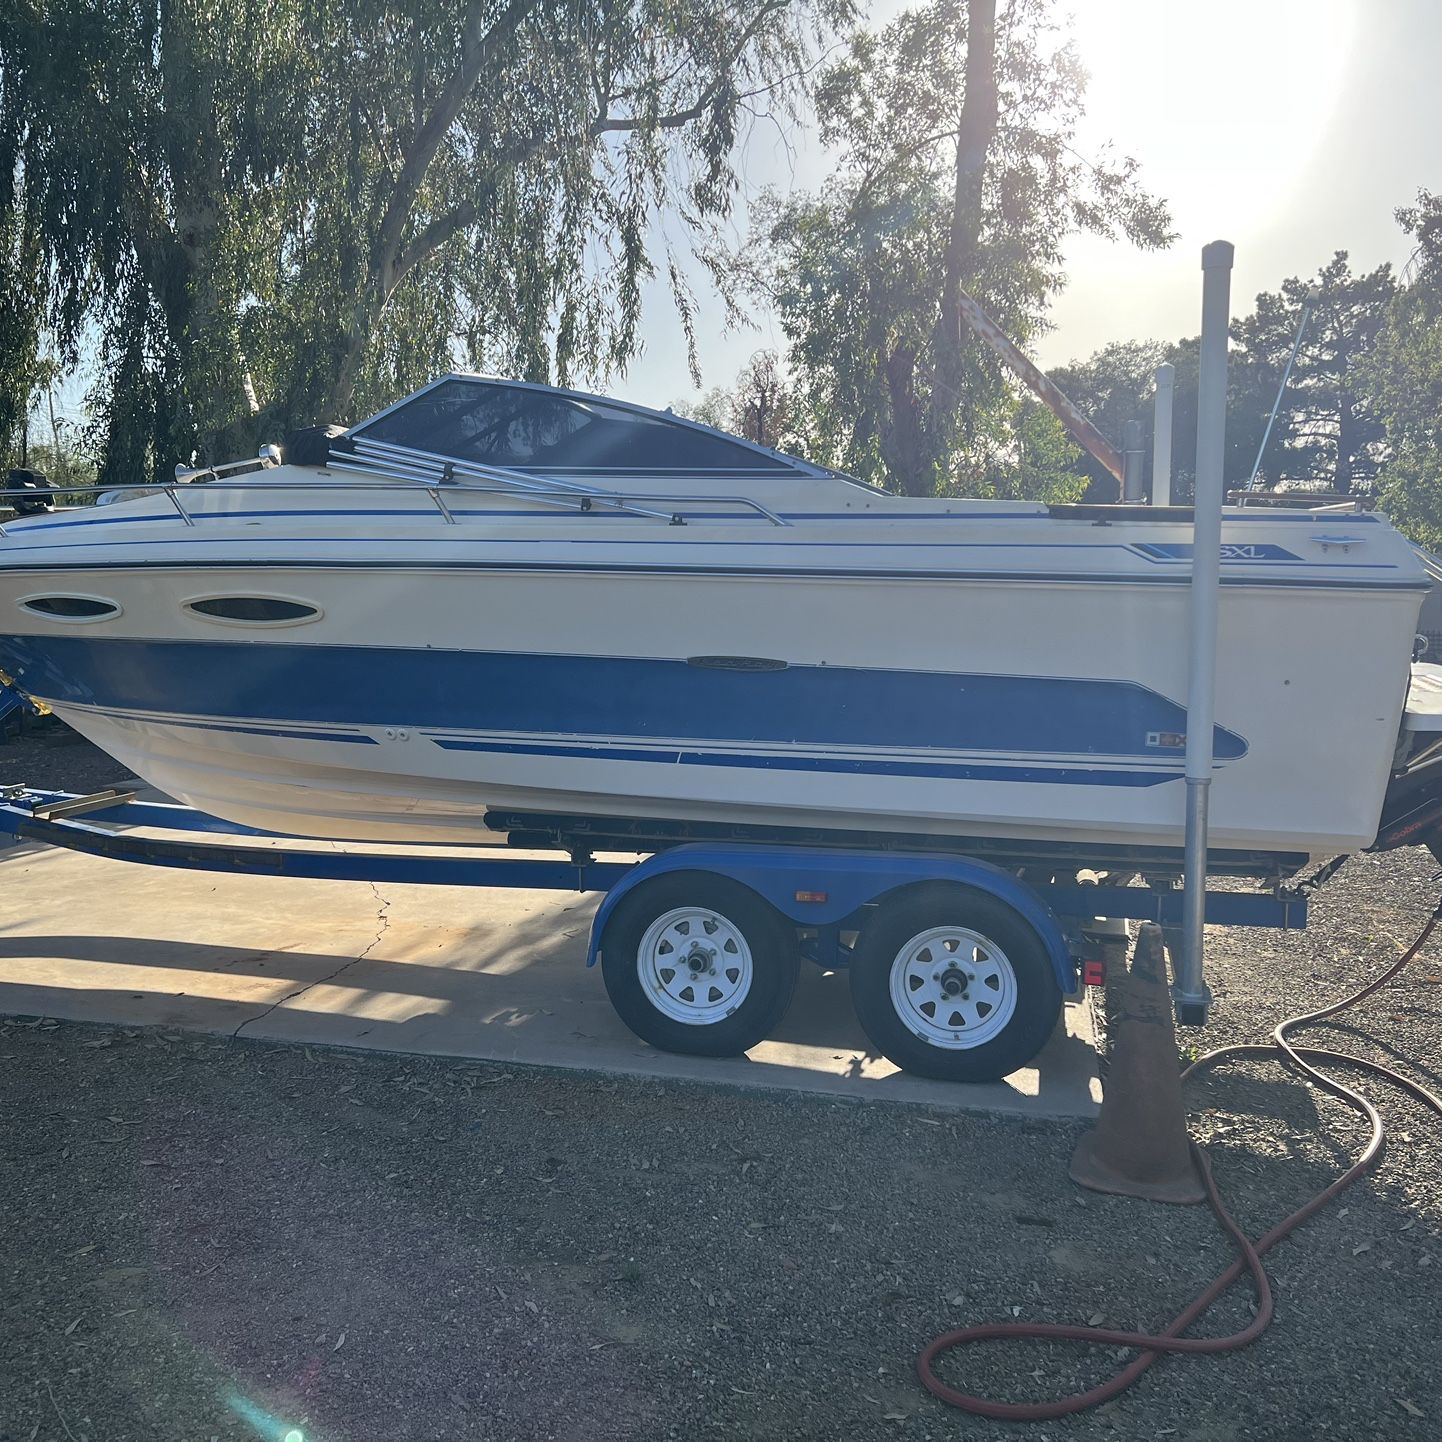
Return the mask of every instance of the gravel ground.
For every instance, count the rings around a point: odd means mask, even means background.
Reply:
[[[32,717],[26,716],[20,726],[0,733],[0,785],[24,785],[32,788],[81,791],[99,790],[128,779],[125,768],[53,716]]]
[[[948,1411],[919,1390],[911,1365],[924,1340],[942,1328],[1011,1317],[1158,1326],[1230,1259],[1209,1213],[1077,1193],[1064,1174],[1079,1127],[592,1076],[29,1021],[0,1022],[0,1439],[286,1439],[581,1439],[1162,1438],[1201,1442],[1248,1438],[1426,1438],[1442,1430],[1442,1379],[1435,1364],[1442,1226],[1438,1119],[1383,1092],[1393,1142],[1381,1168],[1270,1257],[1278,1317],[1262,1341],[1237,1355],[1163,1362],[1122,1400],[1080,1418],[1034,1425],[988,1423]],[[1282,1016],[1344,992],[1398,953],[1438,894],[1428,856],[1358,858],[1320,894],[1308,933],[1217,933],[1212,956],[1215,1025],[1183,1043],[1254,1039]],[[1234,1210],[1254,1235],[1336,1175],[1361,1133],[1351,1114],[1270,1068],[1247,1066],[1193,1088],[1194,1122]],[[1328,1042],[1398,1063],[1436,1086],[1442,942]],[[1074,1347],[988,1345],[948,1364],[950,1379],[995,1396],[1036,1399],[1099,1379],[1112,1360]],[[1202,1330],[1231,1332],[1249,1318],[1245,1286],[1217,1307]]]

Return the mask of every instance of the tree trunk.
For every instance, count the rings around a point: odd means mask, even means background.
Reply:
[[[967,335],[962,316],[961,293],[976,268],[976,254],[981,230],[986,163],[998,122],[998,98],[996,74],[996,0],[969,0],[966,43],[965,91],[957,134],[952,219],[942,270],[942,291],[933,338],[932,432],[939,437],[950,435],[960,408]]]
[[[955,433],[962,404],[966,342],[961,309],[961,294],[976,267],[976,252],[981,230],[985,168],[999,118],[996,70],[996,0],[968,0],[964,93],[956,140],[952,218],[941,267],[941,291],[927,355],[929,390],[924,400],[916,394],[916,352],[901,346],[884,359],[889,411],[880,426],[880,451],[886,469],[905,495],[935,495],[945,451]]]
[[[879,447],[883,462],[904,495],[920,497],[934,495],[936,490],[936,460],[926,430],[924,413],[915,390],[916,352],[908,347],[898,347],[885,358],[884,368],[888,392],[888,413],[880,428]]]
[[[1347,495],[1351,493],[1352,481],[1352,466],[1356,431],[1353,399],[1344,392],[1339,399],[1339,422],[1334,487],[1338,494]]]

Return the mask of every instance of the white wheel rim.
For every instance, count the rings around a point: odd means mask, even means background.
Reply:
[[[1015,1015],[1018,989],[1015,972],[1005,953],[989,938],[965,927],[951,925],[932,928],[912,938],[899,951],[890,970],[890,994],[893,1007],[906,1028],[927,1044],[946,1050],[970,1050],[997,1037]]]
[[[638,977],[644,993],[653,1006],[667,1018],[687,1025],[702,1026],[714,1024],[733,1014],[750,993],[754,972],[751,950],[742,932],[723,915],[706,908],[681,906],[657,917],[643,935],[638,952]]]

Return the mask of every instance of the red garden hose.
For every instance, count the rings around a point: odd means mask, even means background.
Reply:
[[[1104,1402],[1127,1389],[1165,1353],[1221,1353],[1247,1346],[1263,1332],[1272,1318],[1272,1294],[1260,1258],[1377,1163],[1384,1148],[1384,1125],[1373,1103],[1312,1063],[1347,1066],[1371,1073],[1403,1089],[1442,1116],[1442,1097],[1384,1065],[1347,1054],[1290,1044],[1286,1034],[1347,1010],[1389,983],[1417,956],[1442,918],[1442,901],[1407,951],[1380,976],[1333,1005],[1282,1021],[1273,1031],[1271,1044],[1231,1045],[1203,1055],[1183,1072],[1184,1079],[1230,1061],[1269,1058],[1291,1064],[1319,1087],[1366,1116],[1372,1130],[1366,1146],[1351,1166],[1327,1187],[1253,1243],[1242,1232],[1223,1204],[1205,1155],[1195,1144],[1191,1148],[1217,1219],[1236,1244],[1240,1256],[1173,1320],[1162,1334],[1150,1334],[1075,1325],[1028,1323],[997,1323],[948,1331],[931,1341],[919,1357],[916,1369],[925,1388],[942,1401],[979,1416],[1011,1420],[1044,1420],[1074,1414]],[[1001,1338],[1067,1340],[1138,1349],[1140,1355],[1107,1380],[1087,1390],[1045,1403],[1008,1403],[980,1397],[950,1387],[936,1376],[933,1365],[940,1354],[970,1343]],[[1250,1273],[1257,1295],[1257,1315],[1247,1327],[1227,1337],[1187,1338],[1182,1335],[1243,1273]]]

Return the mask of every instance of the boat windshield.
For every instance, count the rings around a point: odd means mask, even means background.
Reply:
[[[760,473],[814,475],[816,469],[671,415],[542,386],[453,377],[441,381],[355,428],[355,438],[499,468],[544,473],[595,474]]]

